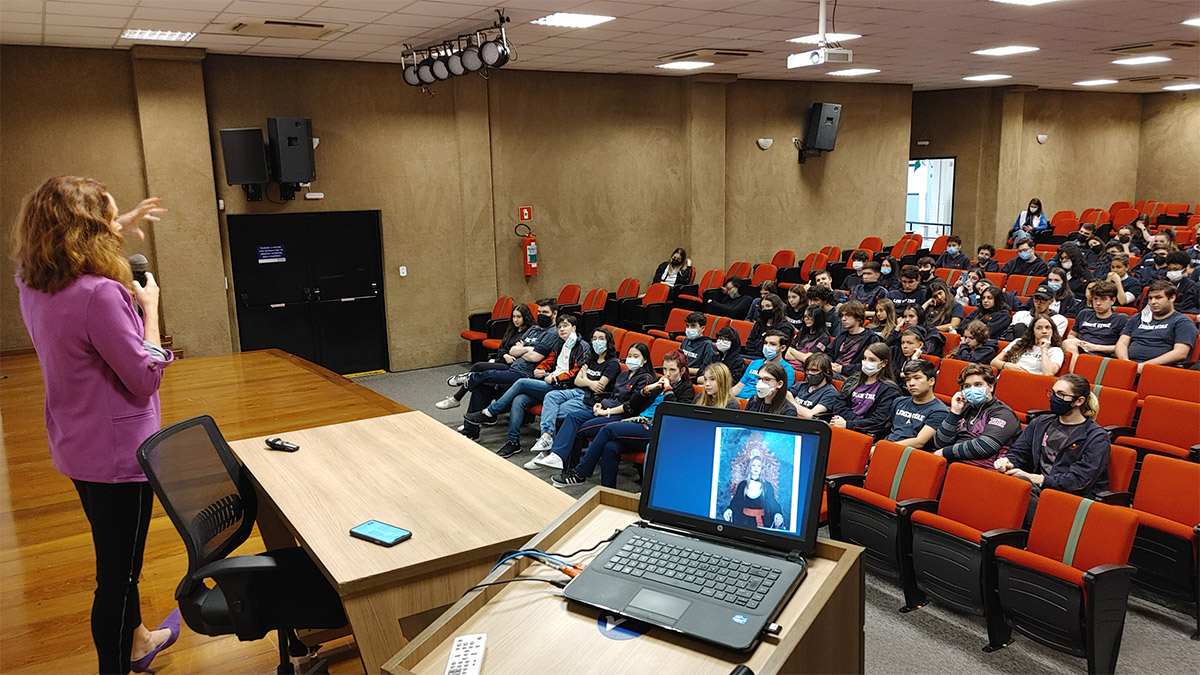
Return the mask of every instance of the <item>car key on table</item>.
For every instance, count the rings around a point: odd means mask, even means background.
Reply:
[[[288,452],[294,452],[298,450],[300,446],[296,444],[285,441],[279,437],[267,438],[266,443],[269,448],[274,450]]]

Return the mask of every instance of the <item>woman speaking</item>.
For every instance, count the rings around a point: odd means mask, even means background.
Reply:
[[[173,357],[159,345],[158,314],[159,287],[147,272],[145,286],[133,281],[130,266],[122,254],[123,234],[130,231],[144,237],[137,223],[156,220],[164,211],[157,198],[145,200],[132,212],[119,216],[116,204],[103,184],[87,178],[64,176],[48,180],[26,198],[15,230],[16,276],[23,319],[37,353],[45,384],[45,417],[51,458],[55,467],[74,482],[90,525],[95,552],[97,584],[91,614],[91,629],[101,673],[145,672],[156,654],[177,639],[181,622],[176,609],[156,632],[147,630],[141,620],[137,587],[154,496],[135,456],[139,445],[161,427],[158,391],[164,369]]]

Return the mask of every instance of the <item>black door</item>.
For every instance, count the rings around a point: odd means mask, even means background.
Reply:
[[[228,221],[241,349],[279,348],[343,374],[388,368],[385,310],[383,300],[380,218],[378,211],[228,216]]]

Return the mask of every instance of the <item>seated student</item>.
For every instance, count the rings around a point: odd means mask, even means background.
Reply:
[[[962,305],[979,306],[979,292],[990,284],[980,284],[985,278],[983,272],[978,268],[971,268],[961,274],[954,288],[956,301]]]
[[[1128,320],[1128,316],[1112,311],[1118,290],[1115,284],[1107,280],[1093,283],[1089,291],[1092,302],[1092,307],[1083,309],[1076,315],[1076,320],[1068,336],[1063,342],[1063,350],[1077,356],[1081,353],[1106,356],[1115,355],[1116,345]]]
[[[1087,263],[1081,250],[1071,242],[1061,245],[1052,260],[1053,265],[1049,271],[1058,274],[1065,288],[1079,299],[1084,298],[1084,291],[1091,278]]]
[[[990,364],[997,354],[999,349],[997,340],[991,339],[988,327],[983,321],[973,320],[967,323],[963,331],[959,345],[945,357],[974,363]]]
[[[1176,287],[1168,281],[1155,281],[1149,285],[1146,301],[1147,309],[1129,319],[1117,344],[1115,352],[1118,359],[1137,361],[1139,374],[1145,364],[1174,365],[1186,362],[1190,351],[1196,342],[1198,331],[1196,324],[1191,319],[1175,310],[1174,302],[1178,292]]]
[[[833,304],[839,304],[845,300],[848,295],[847,291],[836,289],[832,287],[832,275],[827,269],[821,269],[811,272],[812,281],[805,288],[810,289],[816,286],[823,286],[829,288],[833,297]]]
[[[1192,263],[1184,251],[1171,251],[1166,257],[1166,268],[1165,279],[1177,287],[1175,306],[1177,311],[1189,314],[1195,314],[1200,312],[1200,286],[1190,278],[1186,276],[1188,266]]]
[[[1200,223],[1197,223],[1195,227],[1196,243],[1195,243],[1185,251],[1188,255],[1191,262],[1191,266],[1195,269],[1200,269]]]
[[[694,377],[700,374],[708,365],[716,360],[718,355],[713,341],[703,335],[703,330],[707,322],[706,314],[700,312],[691,312],[685,318],[685,336],[681,343],[680,349],[688,357],[689,367],[689,374]]]
[[[1045,276],[1049,269],[1046,263],[1041,257],[1036,255],[1032,239],[1024,239],[1015,245],[1019,255],[1003,265],[1000,272],[1009,275]]]
[[[638,391],[658,377],[650,364],[650,348],[645,343],[639,342],[630,346],[626,353],[625,364],[628,368],[618,374],[610,393],[594,402],[590,410],[569,412],[562,420],[549,450],[541,452],[523,467],[532,470],[542,467],[561,470],[566,459],[580,448],[582,443],[594,437],[603,426],[636,414],[631,402],[634,391]]]
[[[860,272],[871,258],[867,251],[860,249],[856,249],[852,254],[850,261],[850,266],[853,271],[850,275],[846,277],[840,287],[842,290],[849,291],[863,282]]]
[[[934,326],[930,325],[922,306],[911,306],[904,310],[897,325],[897,329],[902,332],[913,331],[922,337],[921,352],[941,358],[945,347],[945,337]],[[899,347],[899,335],[896,340],[890,347]]]
[[[899,278],[899,272],[901,266],[898,260],[889,255],[879,261],[880,267],[880,284],[890,292],[900,287]]]
[[[1064,243],[1071,242],[1082,247],[1087,242],[1096,234],[1096,223],[1085,222],[1080,224],[1077,230],[1067,235]]]
[[[531,452],[543,453],[549,451],[553,443],[557,423],[569,413],[590,411],[598,400],[608,394],[621,372],[619,356],[616,352],[613,334],[608,328],[601,327],[593,330],[591,342],[591,355],[585,367],[580,369],[574,379],[573,386],[556,388],[544,395],[540,424],[541,436],[531,449]]]
[[[756,321],[760,313],[761,300],[770,294],[779,295],[777,283],[773,280],[768,279],[760,283],[758,287],[758,297],[754,298],[745,320],[752,322]]]
[[[921,285],[928,289],[930,283],[935,279],[941,279],[935,273],[936,259],[926,256],[917,259],[917,266]]]
[[[890,346],[893,363],[897,364],[897,369],[902,369],[909,361],[922,360],[923,335],[919,330],[909,328],[901,332],[894,346]]]
[[[1033,417],[1026,428],[1011,444],[1005,457],[996,459],[993,464],[996,470],[1027,481],[1033,485],[1025,521],[1026,527],[1032,522],[1041,490],[1052,489],[1091,499],[1108,488],[1108,467],[1111,448],[1108,433],[1094,421],[1099,409],[1099,403],[1087,379],[1075,374],[1068,374],[1058,378],[1049,394],[1049,409],[1052,414]]]
[[[867,329],[865,311],[860,303],[849,301],[840,306],[838,310],[843,330],[834,340],[828,352],[833,362],[833,370],[845,378],[857,372],[865,348],[869,345],[881,341],[877,334]]]
[[[812,305],[805,308],[804,323],[800,325],[789,344],[785,358],[794,365],[805,363],[812,354],[825,352],[829,345],[831,338],[826,328],[824,313],[819,306]]]
[[[528,306],[522,302],[514,306],[510,323],[501,339],[500,344],[495,354],[488,360],[473,364],[468,372],[453,375],[446,381],[449,386],[457,388],[457,392],[434,404],[439,409],[450,409],[459,407],[461,401],[469,391],[468,386],[472,374],[495,370],[507,370],[518,358],[509,353],[512,348],[518,345],[524,337],[528,329],[534,325],[533,315]]]
[[[916,266],[906,265],[900,271],[900,288],[891,292],[890,297],[898,313],[902,313],[905,307],[915,305],[923,305],[928,298],[927,290],[920,284],[920,273]]]
[[[863,351],[860,371],[849,377],[843,385],[834,404],[830,425],[863,433],[877,439],[888,433],[893,400],[901,394],[891,366],[890,353],[886,345],[877,342],[870,345]]]
[[[699,406],[704,407],[722,408],[735,410],[739,408],[736,397],[732,393],[732,380],[730,371],[725,365],[719,362],[708,364],[703,373],[703,389],[694,403]]]
[[[876,302],[889,297],[888,291],[879,283],[880,271],[881,267],[879,263],[872,261],[864,264],[859,272],[861,282],[852,288],[849,295],[849,299],[858,302],[863,305],[868,317],[874,316]]]
[[[994,286],[990,286],[980,294],[978,308],[965,318],[965,322],[979,321],[985,324],[990,335],[995,336],[1003,335],[1008,329],[1012,320],[1012,314],[1007,304],[1006,298],[1002,290]]]
[[[1135,240],[1133,227],[1127,224],[1118,228],[1116,235],[1114,239],[1121,247],[1121,252],[1129,256],[1137,256],[1141,254],[1141,249]]]
[[[814,353],[805,363],[806,380],[798,382],[789,389],[789,399],[796,408],[797,416],[808,420],[832,410],[839,392],[833,384],[832,362],[825,353]]]
[[[744,320],[750,309],[752,302],[752,298],[741,295],[738,280],[734,278],[725,279],[723,288],[724,294],[724,299],[720,301],[711,298],[707,301],[706,308],[708,312],[738,320]]]
[[[787,344],[784,334],[778,330],[770,329],[764,335],[760,358],[754,360],[747,366],[741,378],[733,388],[734,395],[744,399],[748,399],[755,394],[757,374],[763,363],[768,362],[781,363],[787,374],[787,383],[789,388],[794,381],[795,376],[793,367],[783,359]]]
[[[1019,239],[1027,239],[1031,241],[1033,237],[1049,228],[1049,223],[1044,213],[1039,199],[1035,198],[1030,201],[1026,210],[1019,213],[1010,232],[1010,239],[1015,242]]]
[[[1045,284],[1036,289],[1030,301],[1012,315],[1011,331],[1014,338],[1019,338],[1026,332],[1034,316],[1047,315],[1051,317],[1060,335],[1066,332],[1068,325],[1067,319],[1060,314],[1053,312],[1051,308],[1054,294]]]
[[[788,287],[786,294],[785,319],[792,325],[795,330],[800,330],[804,323],[804,318],[805,312],[808,306],[806,289],[801,284],[796,284]]]
[[[1063,269],[1057,266],[1049,269],[1045,284],[1052,294],[1049,310],[1051,314],[1059,314],[1068,318],[1073,318],[1085,305],[1083,301],[1076,297],[1072,288],[1069,284],[1069,278]],[[1086,285],[1082,293],[1086,296]],[[1028,303],[1025,308],[1029,307]]]
[[[635,415],[624,420],[605,425],[598,431],[577,465],[571,469],[566,469],[552,478],[551,483],[559,488],[584,483],[599,464],[601,471],[601,485],[614,488],[621,453],[644,450],[649,441],[657,409],[661,403],[668,401],[690,404],[694,398],[694,390],[688,376],[686,356],[676,349],[663,356],[662,376],[633,393],[630,404]]]
[[[995,461],[1021,431],[1021,424],[1010,407],[993,396],[996,375],[989,365],[974,363],[963,368],[958,375],[959,391],[951,398],[950,413],[936,431],[932,447],[936,449],[934,454],[945,457],[949,462],[961,461],[985,468],[993,468]]]
[[[1165,279],[1167,269],[1166,260],[1173,248],[1155,240],[1152,255],[1144,256],[1134,271],[1144,286],[1148,286],[1151,282]]]
[[[497,423],[499,414],[510,412],[507,443],[496,452],[504,458],[520,452],[519,439],[520,429],[524,422],[526,408],[542,401],[547,394],[556,388],[572,386],[578,373],[587,363],[590,356],[590,348],[577,336],[577,319],[572,315],[568,314],[558,317],[558,335],[562,341],[560,349],[546,359],[541,366],[543,370],[553,368],[540,378],[535,377],[519,379],[501,396],[489,405],[478,411],[469,411],[464,414],[465,423],[476,425],[491,425]]]
[[[943,332],[954,332],[962,322],[964,317],[962,305],[955,300],[953,292],[945,281],[939,277],[930,282],[928,286],[930,295],[924,306],[927,317],[927,324]]]
[[[835,337],[843,330],[832,289],[821,285],[814,285],[806,290],[808,305],[819,307],[822,312],[827,331],[831,337]]]
[[[884,298],[878,301],[875,314],[868,324],[868,329],[875,331],[883,341],[890,344],[894,341],[898,328],[898,321],[895,308],[890,299]]]
[[[783,333],[785,343],[789,341],[794,331],[793,327],[784,317],[784,310],[782,302],[778,295],[769,294],[761,299],[761,311],[751,330],[743,349],[743,355],[756,356],[762,352],[763,338],[767,332],[774,330]]]
[[[747,402],[745,410],[751,412],[760,412],[793,417],[797,417],[797,409],[788,399],[787,373],[779,363],[766,362],[760,367],[755,387],[755,395]]]
[[[1034,320],[1030,329],[1002,350],[990,364],[999,370],[1019,370],[1030,373],[1044,375],[1055,375],[1063,364],[1065,357],[1061,344],[1061,340],[1054,323],[1048,315],[1039,315]]]
[[[1086,247],[1083,251],[1083,255],[1091,278],[1103,277],[1108,271],[1111,254],[1107,252],[1104,242],[1100,237],[1093,235],[1086,243]]]
[[[1129,274],[1129,268],[1130,260],[1127,254],[1115,254],[1109,262],[1110,268],[1105,278],[1116,286],[1117,290],[1116,300],[1118,305],[1127,306],[1136,304],[1140,298],[1143,285],[1139,279]]]
[[[508,351],[515,360],[507,370],[491,370],[473,374],[468,378],[467,389],[472,393],[467,408],[468,413],[477,412],[487,407],[500,393],[522,378],[544,378],[547,372],[541,364],[551,355],[560,350],[562,341],[555,329],[557,314],[557,301],[553,298],[545,298],[537,301],[536,325],[529,328],[522,339]],[[461,431],[468,438],[477,439],[479,435],[479,426],[466,420]]]
[[[670,259],[660,264],[653,275],[651,283],[665,283],[673,289],[691,284],[694,276],[694,270],[684,248],[676,248],[672,253]]]
[[[933,395],[933,388],[936,382],[937,370],[932,363],[922,359],[905,363],[901,372],[909,396],[898,396],[894,401],[891,414],[891,430],[885,439],[903,445],[924,449],[932,440],[937,430],[949,413],[949,408]]]
[[[977,257],[976,266],[980,268],[985,273],[989,272],[994,273],[1000,272],[1000,266],[995,258],[996,254],[996,248],[990,244],[982,244],[977,249]]]
[[[966,269],[971,266],[970,258],[961,251],[962,241],[958,235],[950,235],[947,242],[947,246],[945,250],[937,259],[934,266],[938,268],[955,269]]]
[[[730,370],[731,376],[735,382],[740,380],[745,371],[746,363],[741,354],[741,343],[740,336],[732,326],[726,326],[719,330],[714,340],[714,346],[716,350],[716,362],[722,363]]]

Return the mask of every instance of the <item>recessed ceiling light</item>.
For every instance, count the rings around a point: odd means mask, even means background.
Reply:
[[[1200,27],[1200,17],[1196,17],[1198,18],[1189,19],[1182,22],[1182,24],[1191,26]]]
[[[1188,83],[1182,84],[1164,86],[1163,89],[1169,91],[1184,91],[1200,89],[1200,83]]]
[[[176,42],[188,42],[198,34],[194,32],[173,31],[142,29],[128,29],[121,35],[121,39],[146,40]]]
[[[1110,85],[1119,83],[1117,80],[1107,79],[1096,79],[1094,80],[1089,80],[1079,81],[1072,83],[1076,86],[1086,86],[1084,87]]]
[[[1162,56],[1142,56],[1138,57],[1126,58],[1112,61],[1113,64],[1122,65],[1140,65],[1158,63],[1171,61],[1171,58]]]
[[[1039,48],[1030,46],[1007,46],[974,51],[971,54],[989,56],[1005,56],[1033,52],[1039,51]]]
[[[586,28],[614,20],[614,16],[608,16],[572,13],[560,12],[533,20],[532,24],[548,26],[572,28]]]
[[[655,67],[659,68],[677,70],[691,70],[713,66],[714,62],[696,61],[676,61],[674,62],[660,64]]]
[[[827,42],[838,42],[851,40],[863,37],[859,34],[847,33],[826,33],[825,37]],[[820,44],[820,34],[814,34],[801,37],[794,38],[787,40],[789,42],[807,44]]]
[[[961,79],[968,81],[988,81],[1008,79],[1012,77],[1011,75],[1003,74],[986,74],[982,75],[977,75],[964,77]]]
[[[990,0],[993,2],[998,2],[1006,4],[1010,4],[1026,6],[1034,6],[1057,1],[1058,0]]]
[[[829,72],[828,75],[852,77],[872,74],[881,72],[880,70],[867,68],[853,68],[842,70]]]

